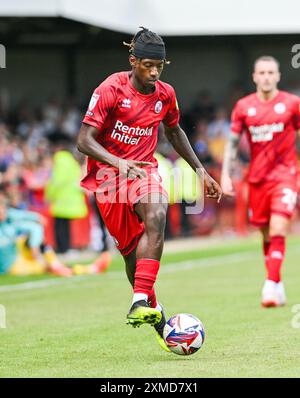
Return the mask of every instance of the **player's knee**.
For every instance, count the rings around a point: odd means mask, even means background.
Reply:
[[[285,237],[287,235],[288,231],[288,229],[286,225],[282,224],[280,225],[271,225],[270,228],[270,237],[275,236],[281,236]]]
[[[271,220],[270,227],[270,236],[281,236],[285,237],[288,233],[289,225],[289,220],[287,219],[280,220],[276,219],[277,220]]]
[[[163,206],[159,206],[158,208],[152,209],[148,212],[146,217],[145,224],[146,230],[156,232],[162,233],[164,230],[166,222],[166,211],[164,207]]]
[[[270,229],[270,237],[272,238],[274,236],[279,236],[286,237],[287,235],[287,231],[284,227],[278,228],[280,227],[275,227],[277,228]]]

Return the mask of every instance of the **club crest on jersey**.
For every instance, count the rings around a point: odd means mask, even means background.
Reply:
[[[157,114],[161,112],[162,108],[162,106],[163,106],[161,101],[157,101],[155,105],[155,108],[154,109]]]
[[[248,110],[247,114],[251,117],[251,116],[255,116],[256,114],[256,108],[254,107],[250,107]]]
[[[278,114],[282,114],[286,111],[286,107],[284,103],[278,102],[280,103],[275,104],[274,109],[274,111]]]
[[[121,106],[125,108],[131,108],[131,100],[127,98],[125,99],[123,99]]]
[[[91,98],[90,102],[89,103],[88,109],[91,111],[93,110],[100,96],[99,94],[94,93]]]

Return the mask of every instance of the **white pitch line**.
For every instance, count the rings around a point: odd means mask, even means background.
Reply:
[[[257,257],[257,253],[252,251],[249,251],[238,254],[236,253],[234,254],[230,254],[219,256],[214,256],[210,258],[206,258],[202,259],[186,261],[178,263],[170,263],[166,264],[165,266],[161,268],[160,273],[171,273],[175,271],[183,271],[198,268],[216,266],[223,265],[227,265],[231,263],[235,263],[239,262],[243,260],[251,259],[253,257]],[[180,265],[178,268],[179,263]]]
[[[36,289],[54,286],[65,285],[70,283],[74,283],[87,279],[83,276],[75,276],[69,279],[61,279],[55,278],[45,279],[37,281],[26,282],[18,284],[0,286],[0,293],[3,292],[7,292],[21,290],[27,290]]]
[[[226,265],[252,259],[256,259],[259,255],[257,249],[246,251],[239,253],[224,254],[202,259],[201,258],[192,260],[168,263],[162,266],[159,272],[161,274],[173,273],[173,272],[190,270],[198,268],[215,266]],[[7,292],[38,289],[54,286],[71,286],[75,283],[83,281],[90,281],[95,280],[93,275],[85,275],[83,276],[74,276],[70,278],[54,279],[46,279],[38,281],[27,282],[18,284],[0,286],[0,293]],[[115,279],[124,278],[125,272],[123,271],[113,271],[102,275],[102,276],[111,279]],[[288,253],[294,253],[299,252],[300,247],[297,245],[290,247]]]
[[[215,266],[226,265],[236,263],[247,260],[257,258],[257,253],[253,251],[246,251],[241,253],[227,254],[201,259],[197,259],[185,261],[178,262],[168,263],[162,266],[159,271],[159,274],[167,274],[175,272]],[[107,273],[107,277],[114,279],[124,276],[124,272],[112,272],[108,274]]]
[[[241,252],[243,253],[226,254],[215,256],[209,258],[197,259],[186,261],[168,263],[162,266],[160,270],[160,274],[166,274],[181,271],[189,270],[202,267],[206,267],[222,265],[226,265],[239,262],[258,255],[253,251]],[[24,290],[30,290],[50,287],[55,286],[68,285],[86,280],[92,280],[94,276],[90,275],[85,276],[75,276],[71,278],[55,279],[46,279],[38,281],[34,281],[17,284],[0,286],[0,293]],[[125,274],[124,271],[113,271],[104,275],[110,279],[123,278]]]

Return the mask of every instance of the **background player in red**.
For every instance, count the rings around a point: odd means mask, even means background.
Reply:
[[[250,222],[259,227],[263,238],[263,247],[267,276],[262,292],[262,305],[266,307],[283,305],[287,302],[280,272],[285,253],[285,241],[288,231],[291,217],[295,208],[297,195],[297,187],[296,183],[298,170],[297,164],[296,141],[296,132],[300,125],[300,102],[297,96],[278,90],[277,85],[280,81],[279,62],[271,56],[262,56],[256,60],[254,65],[253,80],[256,85],[256,92],[243,98],[238,101],[232,113],[232,123],[230,139],[226,148],[222,172],[221,185],[225,194],[234,195],[230,173],[233,160],[237,157],[238,145],[241,134],[245,131],[249,140],[251,151],[250,167],[248,179],[249,183],[249,208]]]
[[[131,72],[122,72],[111,75],[95,90],[91,100],[78,137],[78,150],[88,155],[87,174],[81,184],[96,193],[98,207],[104,221],[125,261],[127,275],[134,291],[132,305],[127,317],[127,322],[135,327],[147,322],[155,327],[158,339],[162,347],[168,350],[162,338],[162,332],[166,321],[161,307],[156,300],[154,286],[159,268],[163,247],[167,205],[167,195],[161,185],[161,179],[157,171],[157,162],[153,155],[157,141],[158,126],[163,121],[165,128],[165,134],[176,150],[203,179],[206,196],[220,200],[222,191],[219,186],[206,172],[192,149],[184,132],[179,125],[179,112],[174,89],[168,84],[159,81],[166,59],[165,45],[161,37],[143,27],[133,38],[129,46],[129,61],[132,68]]]

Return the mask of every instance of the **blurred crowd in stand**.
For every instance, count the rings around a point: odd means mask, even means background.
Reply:
[[[97,251],[107,250],[110,241],[95,206],[94,197],[80,188],[79,183],[85,167],[85,159],[76,149],[76,138],[80,127],[86,104],[81,108],[71,99],[63,103],[56,97],[49,98],[47,102],[36,108],[25,99],[14,106],[10,106],[10,97],[8,93],[0,92],[0,188],[7,194],[11,208],[28,209],[39,213],[46,218],[45,240],[56,248],[57,252],[72,257],[72,250],[90,248]],[[185,236],[202,235],[214,233],[229,233],[246,234],[248,230],[247,213],[247,186],[245,182],[249,152],[248,144],[245,138],[241,142],[238,161],[235,168],[236,197],[231,199],[224,198],[220,207],[213,201],[207,200],[202,211],[197,211],[201,205],[201,184],[196,176],[178,156],[164,136],[163,126],[160,126],[158,147],[156,155],[159,161],[160,172],[170,196],[170,202],[166,232],[166,239]],[[224,149],[230,130],[230,113],[235,102],[246,93],[237,85],[228,96],[226,104],[216,104],[208,91],[201,91],[190,108],[182,111],[181,124],[188,136],[197,155],[212,175],[219,181]]]

